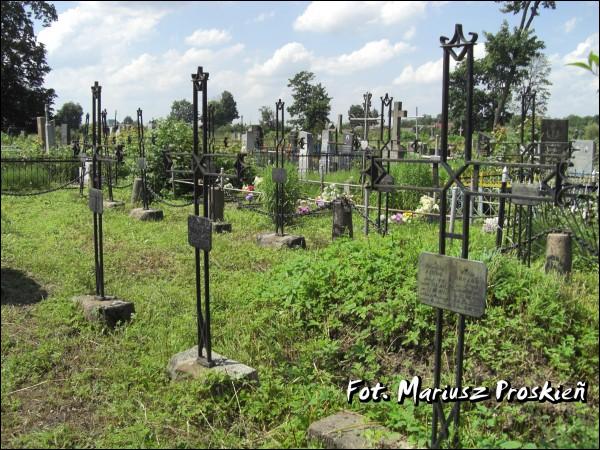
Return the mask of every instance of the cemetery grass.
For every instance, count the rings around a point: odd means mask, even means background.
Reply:
[[[330,242],[331,215],[304,219],[285,231],[305,235],[309,248],[305,251],[281,251],[257,248],[255,234],[274,228],[265,217],[228,206],[225,214],[233,226],[233,235],[215,235],[211,260],[213,349],[259,370],[260,385],[245,387],[227,381],[218,388],[216,379],[169,382],[164,370],[171,356],[196,344],[193,252],[187,243],[186,218],[191,209],[159,206],[166,214],[163,222],[143,223],[128,218],[129,207],[104,212],[106,292],[135,303],[136,314],[130,323],[111,332],[84,320],[70,298],[94,291],[92,215],[76,191],[62,192],[36,197],[2,197],[2,447],[292,447],[315,446],[305,439],[309,423],[345,408],[356,410],[407,436],[412,445],[424,446],[430,437],[430,405],[346,402],[345,389],[349,378],[389,384],[393,398],[399,379],[422,375],[424,386],[431,386],[434,310],[419,303],[416,296],[416,263],[419,252],[437,250],[437,226],[416,221],[396,228],[389,237],[362,236],[360,218],[354,215],[355,239]],[[467,320],[464,386],[494,386],[498,379],[509,379],[514,386],[542,384],[546,380],[571,386],[582,379],[588,382],[588,404],[508,403],[487,402],[463,405],[461,440],[463,447],[598,447],[598,271],[576,270],[569,283],[559,276],[543,274],[543,261],[534,261],[531,269],[492,251],[494,235],[484,235],[474,226],[470,256],[488,263],[489,272],[488,306],[483,320]],[[451,384],[455,322],[446,314],[442,385]],[[449,246],[449,254],[458,255],[459,244]],[[116,193],[126,201],[127,191]]]

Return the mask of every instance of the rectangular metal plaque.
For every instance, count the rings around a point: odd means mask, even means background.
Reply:
[[[279,184],[282,184],[286,182],[287,178],[287,174],[284,168],[273,168],[272,171],[272,177],[273,181]]]
[[[212,222],[206,217],[191,215],[188,218],[188,243],[192,246],[200,250],[210,251],[212,247]]]
[[[138,158],[137,165],[139,170],[145,170],[147,167],[147,163],[146,159],[141,157],[142,158]]]
[[[513,204],[518,205],[534,206],[540,204],[542,196],[544,197],[543,193],[539,190],[539,186],[536,184],[522,183],[514,182],[511,187],[511,191],[512,195],[535,197],[539,197],[541,199],[537,201],[536,200],[520,199],[516,198],[511,200]]]
[[[103,194],[101,190],[93,188],[89,188],[89,196],[88,201],[89,209],[93,212],[97,214],[103,214]]]
[[[419,257],[418,272],[418,295],[421,302],[428,305],[472,317],[481,317],[485,310],[487,285],[487,268],[484,263],[430,253],[421,253]]]

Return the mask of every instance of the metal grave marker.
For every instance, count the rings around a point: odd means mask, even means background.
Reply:
[[[210,251],[212,247],[212,223],[208,217],[190,215],[188,218],[188,243],[199,250]]]
[[[487,267],[481,262],[429,253],[423,253],[419,256],[418,275],[418,295],[421,302],[428,305],[468,316],[479,318],[483,315],[485,310],[487,283]]]
[[[102,190],[93,188],[89,188],[89,197],[88,201],[89,209],[94,213],[99,214],[103,214],[103,195]]]
[[[279,184],[283,184],[286,182],[287,178],[287,174],[285,169],[283,168],[273,168],[272,173],[272,177],[273,181]]]

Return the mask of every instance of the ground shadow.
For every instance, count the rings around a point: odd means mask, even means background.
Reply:
[[[1,305],[30,305],[38,302],[44,299],[48,296],[48,292],[39,284],[22,271],[2,267],[1,270]]]

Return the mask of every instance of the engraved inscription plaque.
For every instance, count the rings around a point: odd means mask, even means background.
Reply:
[[[147,169],[147,163],[145,158],[141,157],[140,157],[137,162],[138,168],[139,170],[143,170]]]
[[[541,163],[546,164],[551,164],[568,159],[569,155],[568,132],[568,120],[562,119],[543,119],[541,129],[542,134],[541,159]]]
[[[210,251],[212,247],[212,223],[208,218],[200,216],[190,215],[188,218],[188,243],[192,246],[200,250]]]
[[[272,173],[272,177],[273,181],[279,184],[282,184],[286,182],[287,178],[287,174],[284,168],[273,168]]]
[[[102,191],[94,188],[89,188],[89,197],[88,201],[89,209],[93,212],[97,214],[103,214],[103,198]]]
[[[428,305],[473,317],[481,317],[484,313],[485,309],[487,285],[487,267],[481,262],[428,253],[422,253],[419,257],[418,274],[418,295],[421,302]]]

